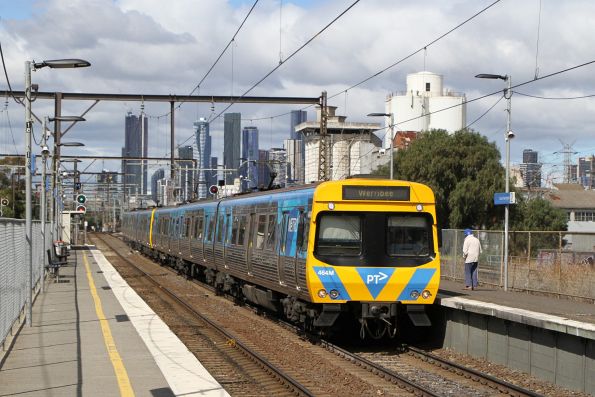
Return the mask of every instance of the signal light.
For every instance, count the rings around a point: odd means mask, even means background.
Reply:
[[[81,204],[85,204],[86,200],[86,196],[83,194],[78,194],[76,198],[77,203]]]
[[[85,214],[86,212],[86,207],[83,205],[79,205],[76,207],[76,211],[80,213]]]
[[[218,193],[219,189],[219,187],[215,185],[211,185],[209,189],[209,192],[214,195]]]

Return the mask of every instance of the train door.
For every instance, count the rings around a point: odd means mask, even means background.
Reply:
[[[297,256],[296,243],[295,245],[298,226],[298,215],[293,211],[283,211],[282,216],[281,227],[279,239],[279,256],[278,262],[279,280],[282,285],[297,287],[296,270],[296,262]]]
[[[248,229],[247,238],[247,243],[245,244],[246,250],[246,258],[247,274],[252,277],[252,254],[254,238],[254,235],[258,226],[257,216],[256,213],[250,213],[248,218],[247,231]]]

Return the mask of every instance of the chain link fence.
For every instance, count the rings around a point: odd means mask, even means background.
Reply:
[[[3,345],[6,338],[10,334],[14,324],[19,320],[26,307],[28,297],[27,282],[29,275],[29,268],[26,262],[26,251],[27,247],[25,235],[25,220],[0,218],[0,344]],[[37,289],[40,278],[41,268],[44,258],[43,244],[40,221],[32,221],[32,262],[33,290]],[[50,247],[51,239],[49,223],[46,227],[46,249]]]
[[[524,231],[509,232],[508,287],[512,289],[550,294],[591,300],[595,300],[595,233]],[[479,283],[497,286],[504,286],[504,233],[500,231],[477,231],[473,233],[481,240],[482,252],[479,261]],[[464,280],[464,261],[462,255],[462,249],[464,237],[462,230],[447,229],[442,231],[441,264],[441,273],[443,277],[455,280]]]

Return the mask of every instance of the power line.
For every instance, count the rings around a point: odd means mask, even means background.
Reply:
[[[519,95],[538,99],[551,100],[569,100],[582,99],[586,98],[595,97],[595,94],[591,94],[582,96],[568,97],[550,97],[540,96],[523,93],[517,91],[513,91],[514,93]]]
[[[502,0],[497,0],[492,3],[457,25],[449,30],[445,33],[439,36],[430,42],[426,44],[417,50],[404,57],[385,68],[379,71],[359,82],[342,91],[332,95],[327,98],[331,99],[345,92],[357,87],[362,84],[378,76],[401,63],[417,54],[422,51],[424,51],[430,46],[436,43],[442,39],[458,29],[464,25],[489,9],[501,1]]]
[[[428,47],[436,43],[451,33],[458,29],[501,1],[502,0],[497,0],[492,3],[449,30],[423,46],[417,50],[409,54],[390,65],[359,82],[343,90],[328,97],[328,99],[331,99],[361,85],[374,78],[380,75],[422,51],[426,51]],[[290,112],[286,112],[278,115],[259,118],[263,120],[280,117],[290,114]],[[309,105],[299,110],[305,110],[313,105]],[[258,117],[252,120],[259,120]]]
[[[272,70],[267,73],[247,90],[241,95],[237,98],[238,100],[244,97],[283,65],[291,59],[319,36],[352,8],[361,0],[355,0],[354,2],[330,22],[314,35],[303,44],[285,59],[280,61]],[[214,117],[208,120],[209,123],[217,119],[226,111],[238,101],[236,100],[230,102],[228,106],[220,112]],[[194,136],[190,136],[183,142],[179,146],[184,144]],[[271,118],[270,116],[265,119]]]
[[[498,100],[488,109],[481,115],[472,122],[471,123],[466,125],[466,129],[470,127],[485,116],[488,113],[504,98],[504,96],[500,96]]]

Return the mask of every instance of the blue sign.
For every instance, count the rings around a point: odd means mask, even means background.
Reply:
[[[515,194],[514,192],[511,192],[507,193],[494,193],[494,205],[501,205],[516,204],[516,199]]]

